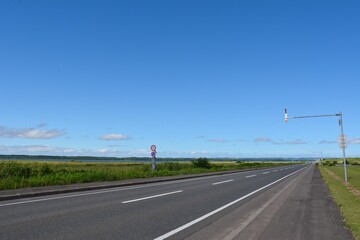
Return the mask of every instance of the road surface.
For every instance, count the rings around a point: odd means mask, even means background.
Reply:
[[[316,239],[311,237],[320,235],[311,232],[313,227],[309,226],[309,237],[302,231],[298,232],[299,226],[303,229],[306,208],[301,205],[301,201],[293,202],[294,206],[288,204],[289,197],[301,182],[313,177],[314,165],[294,165],[290,166],[213,176],[166,182],[100,190],[5,201],[0,202],[0,240],[20,239],[33,240],[68,239],[135,239],[253,239],[273,239],[266,236],[273,236],[277,239],[286,239],[290,236],[294,239]],[[295,221],[301,219],[301,225],[292,224],[294,231],[288,231],[281,229],[281,221]],[[296,193],[308,197],[309,187],[305,186]],[[278,229],[285,232],[285,235],[279,235]],[[342,229],[342,225],[336,222],[335,225]],[[343,239],[352,239],[347,234]],[[285,209],[283,217],[280,209]]]

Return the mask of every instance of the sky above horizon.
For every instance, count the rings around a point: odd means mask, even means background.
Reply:
[[[208,0],[100,1],[15,1],[5,0],[0,2],[0,80],[1,84],[0,105],[0,154],[32,154],[77,156],[88,155],[96,156],[137,157],[150,156],[150,146],[156,143],[159,157],[319,157],[321,152],[326,157],[339,157],[343,154],[337,142],[340,132],[337,117],[298,119],[284,123],[284,107],[293,116],[343,113],[344,131],[348,138],[347,156],[360,156],[360,13],[360,1],[215,1]]]

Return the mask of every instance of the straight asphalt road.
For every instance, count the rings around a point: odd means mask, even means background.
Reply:
[[[251,236],[263,236],[263,239],[269,239],[264,234],[274,235],[281,224],[275,224],[270,220],[279,221],[278,214],[283,205],[291,213],[291,206],[286,205],[286,201],[300,183],[312,176],[315,169],[314,165],[292,165],[294,166],[281,167],[228,174],[165,182],[99,190],[5,201],[0,202],[0,240],[19,239],[36,240],[65,239],[165,239],[251,239]],[[296,220],[296,212],[302,206],[295,206],[292,221]],[[338,239],[352,239],[346,230],[343,237]],[[267,219],[269,221],[259,221],[259,217]],[[294,232],[294,236],[303,236],[299,234]],[[250,231],[253,223],[255,230]],[[268,228],[272,223],[274,229]],[[301,191],[307,193],[307,188]],[[280,237],[275,239],[289,239]]]

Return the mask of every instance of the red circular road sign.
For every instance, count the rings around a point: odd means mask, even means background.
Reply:
[[[156,151],[156,145],[153,145],[149,148],[154,152]]]

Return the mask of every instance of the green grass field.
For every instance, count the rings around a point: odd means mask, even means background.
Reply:
[[[343,159],[337,158],[333,158],[335,159],[325,159],[322,161],[322,165],[329,166],[333,166],[337,164],[343,164]],[[360,158],[347,158],[346,160],[348,164],[356,166],[360,166]]]
[[[348,176],[348,182],[351,184],[344,184],[344,170],[342,166],[321,166],[320,169],[322,175],[328,186],[331,193],[337,204],[340,208],[343,215],[346,221],[346,226],[351,229],[356,238],[356,239],[360,239],[360,194],[360,167],[356,166],[348,166],[347,170]]]
[[[212,162],[208,165],[203,166],[194,164],[191,162],[166,162],[157,164],[157,170],[152,172],[150,164],[140,163],[97,163],[75,162],[59,162],[13,161],[0,161],[0,190],[13,189],[28,187],[58,185],[62,185],[74,183],[109,181],[129,179],[140,178],[147,178],[157,176],[166,176],[190,174],[221,171],[251,168],[268,167],[292,164],[288,162]]]

